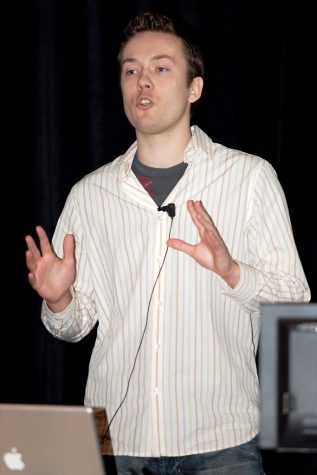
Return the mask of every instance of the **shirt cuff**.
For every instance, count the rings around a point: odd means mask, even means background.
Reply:
[[[43,300],[43,312],[46,316],[59,318],[57,317],[64,317],[68,314],[70,314],[74,312],[76,308],[76,300],[74,296],[73,292],[71,292],[73,297],[70,303],[69,304],[63,311],[59,312],[54,312],[50,309],[49,308],[45,300]]]
[[[240,277],[239,281],[235,287],[231,288],[224,280],[220,278],[220,284],[222,288],[224,295],[228,296],[234,300],[240,303],[245,303],[250,301],[257,295],[259,282],[258,281],[258,275],[256,269],[241,262],[237,261],[240,267]]]

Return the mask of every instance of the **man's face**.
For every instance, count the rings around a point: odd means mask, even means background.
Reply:
[[[190,103],[197,99],[191,94],[191,86],[187,86],[187,64],[182,45],[181,39],[172,34],[159,32],[141,32],[130,39],[124,48],[122,56],[120,81],[125,112],[128,119],[135,128],[137,133],[147,135],[157,134],[174,129],[181,125],[188,127],[190,118]]]

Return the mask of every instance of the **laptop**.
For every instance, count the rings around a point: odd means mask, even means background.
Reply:
[[[22,404],[2,404],[0,406],[0,449],[1,453],[0,468],[1,475],[15,475],[19,473],[23,475],[105,475],[104,467],[100,448],[94,412],[92,408],[81,406]]]

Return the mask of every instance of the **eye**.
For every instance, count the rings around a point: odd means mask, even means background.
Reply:
[[[137,74],[137,70],[133,69],[129,69],[124,73],[127,75],[135,75]]]
[[[168,71],[168,68],[163,66],[159,66],[156,68],[158,72],[164,72]]]

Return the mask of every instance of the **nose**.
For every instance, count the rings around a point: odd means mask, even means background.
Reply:
[[[138,82],[138,86],[140,90],[146,89],[152,87],[152,83],[148,75],[143,71],[142,71],[139,76]]]

